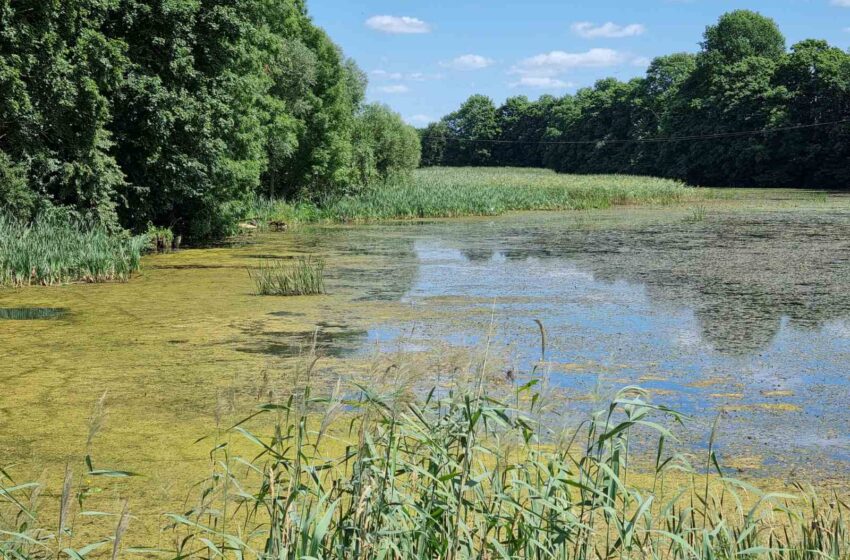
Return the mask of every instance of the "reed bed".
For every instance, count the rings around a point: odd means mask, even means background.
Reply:
[[[289,296],[316,295],[325,293],[324,282],[324,264],[322,260],[309,257],[289,261],[285,260],[264,260],[257,269],[249,269],[249,274],[255,285],[255,294],[260,295]]]
[[[410,176],[402,176],[352,195],[326,201],[319,206],[306,202],[290,203],[258,197],[252,198],[242,214],[262,231],[271,222],[281,222],[291,225],[320,222],[358,222],[403,219],[496,215],[511,211],[600,209],[629,204],[668,204],[717,197],[714,191],[689,187],[676,181],[649,177],[614,175],[595,175],[589,176],[558,174],[551,170],[520,168],[427,168],[417,170]]]
[[[78,281],[89,282],[124,281],[139,269],[141,256],[147,243],[145,236],[134,237],[124,234],[113,234],[100,225],[90,225],[64,217],[42,217],[31,223],[21,222],[0,213],[0,286],[53,285]]]
[[[115,517],[84,510],[82,500],[73,500],[72,475],[68,471],[59,502],[60,518],[49,530],[38,525],[38,484],[15,484],[5,471],[0,471],[0,555],[21,560],[65,556],[76,560],[97,555],[137,555],[181,559],[470,559],[733,559],[798,560],[845,559],[850,553],[846,504],[836,497],[823,501],[800,490],[793,494],[763,494],[745,483],[726,477],[715,453],[713,434],[705,457],[694,460],[668,450],[681,415],[652,403],[647,392],[635,387],[623,388],[610,403],[573,430],[558,434],[548,429],[536,379],[497,396],[484,390],[490,383],[483,378],[434,389],[420,399],[399,388],[381,394],[361,385],[315,397],[309,389],[293,391],[288,398],[264,404],[239,422],[210,436],[212,474],[198,484],[198,496],[186,510],[164,516],[164,530],[173,548],[122,547],[121,538],[132,515],[126,507]],[[85,545],[76,542],[73,520],[101,516],[106,537]],[[639,455],[651,458],[641,477],[633,463],[640,440],[656,442]],[[84,478],[127,475],[117,471],[91,471]],[[683,490],[667,479],[692,478]]]
[[[490,215],[496,215],[510,211],[547,210],[576,210],[597,209],[628,204],[668,204],[705,196],[707,192],[685,186],[677,181],[657,178],[615,175],[598,175],[588,176],[559,174],[548,170],[508,168],[428,168],[415,171],[412,179],[395,181],[350,197],[343,198],[326,207],[325,214],[331,219],[337,221],[350,221]]]

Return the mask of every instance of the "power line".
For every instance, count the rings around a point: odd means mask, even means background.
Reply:
[[[476,139],[442,136],[443,140],[472,143],[509,144],[540,145],[588,145],[611,144],[671,143],[675,142],[740,137],[762,135],[797,130],[836,126],[844,124],[850,124],[850,119],[835,121],[773,128],[767,129],[718,133],[706,135],[697,135],[651,138],[637,139],[611,139],[563,141],[548,141],[544,140],[536,141],[489,139]]]

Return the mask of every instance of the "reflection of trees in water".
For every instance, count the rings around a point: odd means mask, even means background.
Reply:
[[[644,285],[653,301],[679,303],[694,309],[704,338],[720,351],[734,354],[758,351],[768,346],[780,329],[784,316],[794,328],[819,329],[825,322],[850,315],[850,264],[847,241],[850,237],[850,222],[845,218],[832,215],[806,214],[768,214],[758,221],[752,218],[733,216],[717,222],[612,228],[604,230],[570,229],[556,225],[526,230],[514,226],[506,231],[498,248],[468,248],[462,253],[473,261],[487,260],[495,249],[508,260],[545,259],[569,259],[577,266],[592,273],[596,280],[606,282],[623,280]]]

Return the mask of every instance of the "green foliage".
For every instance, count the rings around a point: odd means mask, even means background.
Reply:
[[[106,17],[113,3],[105,0],[74,0],[62,1],[23,0],[0,3],[0,148],[11,160],[12,164],[25,172],[32,192],[55,204],[72,207],[82,215],[97,219],[111,227],[118,225],[114,208],[127,187],[123,175],[111,153],[113,145],[108,127],[111,121],[111,100],[117,93],[127,61],[124,42],[103,32]]]
[[[451,138],[464,140],[453,142],[452,150],[447,150],[444,155],[446,165],[464,166],[469,165],[488,165],[493,164],[493,146],[486,141],[497,139],[499,132],[499,126],[497,118],[497,110],[490,98],[483,95],[473,95],[460,106],[459,110],[445,117],[443,121]]]
[[[127,235],[116,235],[98,223],[92,225],[61,212],[52,211],[43,214],[30,224],[0,213],[0,286],[50,285],[79,281],[88,282],[125,281],[139,268],[141,255],[148,241],[146,236],[131,237]]]
[[[175,239],[174,233],[171,229],[164,227],[159,227],[155,226],[150,222],[144,236],[147,240],[147,249],[151,251],[160,252],[168,252],[173,248]]]
[[[562,175],[548,170],[500,168],[429,168],[416,171],[412,178],[390,181],[379,189],[370,189],[357,195],[345,197],[331,202],[322,208],[321,215],[325,219],[336,221],[358,221],[466,216],[473,215],[496,215],[510,211],[535,210],[571,210],[601,208],[634,203],[670,203],[700,196],[696,191],[675,181],[643,177],[618,176]]]
[[[38,197],[29,187],[27,180],[25,166],[18,164],[14,164],[4,152],[0,151],[0,206],[10,215],[18,219],[27,220],[31,218],[38,202]]]
[[[197,497],[178,513],[168,513],[158,544],[124,549],[121,542],[131,515],[126,502],[119,517],[84,510],[88,479],[98,476],[127,477],[133,473],[91,470],[77,481],[67,467],[57,515],[48,520],[37,483],[19,483],[0,468],[0,556],[22,560],[67,556],[77,559],[102,556],[111,548],[113,557],[147,555],[189,559],[326,560],[437,559],[640,558],[650,560],[712,560],[716,559],[785,560],[845,559],[850,553],[846,504],[838,495],[820,499],[814,492],[767,493],[727,475],[716,452],[715,430],[703,455],[697,457],[679,452],[676,429],[686,419],[677,412],[652,403],[650,393],[634,386],[622,389],[583,422],[562,431],[546,427],[558,414],[551,408],[537,376],[518,384],[501,384],[483,374],[457,373],[443,377],[441,385],[422,396],[411,395],[395,364],[387,371],[386,390],[351,383],[321,395],[300,387],[301,376],[314,374],[312,366],[299,368],[290,396],[261,404],[245,418],[211,437],[210,474],[194,486]],[[86,542],[86,536],[100,533],[115,536]]]
[[[257,295],[290,296],[315,295],[324,294],[324,261],[308,258],[300,258],[293,261],[275,260],[265,261],[256,269],[249,270],[249,274],[255,285]]]
[[[417,164],[411,132],[392,129],[396,124],[384,119],[380,133],[360,121],[367,78],[309,18],[303,0],[149,0],[23,0],[18,2],[0,1],[0,202],[17,215],[29,219],[40,206],[65,206],[116,231],[121,226],[142,232],[149,222],[201,239],[231,233],[236,215],[228,211],[254,195],[322,200],[351,191],[352,186]],[[356,153],[356,145],[365,135],[373,139],[367,146],[393,148],[384,159]]]
[[[750,57],[779,58],[785,53],[785,39],[775,22],[771,19],[749,10],[738,10],[722,15],[716,25],[710,26],[706,29],[702,43],[703,55],[711,64],[733,64]]]
[[[390,178],[407,173],[419,166],[421,152],[418,134],[414,128],[404,123],[401,116],[385,106],[378,104],[366,105],[358,116],[354,135],[355,157],[358,184],[363,186],[382,182]]]
[[[423,165],[481,165],[544,166],[564,173],[619,173],[662,176],[710,186],[785,186],[846,189],[850,183],[850,124],[834,124],[850,120],[850,54],[823,41],[809,40],[796,44],[786,53],[785,40],[774,21],[755,12],[740,10],[723,15],[715,25],[707,27],[699,54],[678,53],[652,60],[645,77],[624,83],[610,77],[562,98],[543,96],[534,103],[523,97],[509,98],[500,108],[491,110],[485,97],[473,96],[461,109],[422,131]]]

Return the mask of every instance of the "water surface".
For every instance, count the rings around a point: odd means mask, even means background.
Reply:
[[[324,357],[310,373],[310,383],[333,383],[338,375],[366,375],[376,351],[447,356],[452,350],[480,346],[491,331],[493,351],[505,368],[524,373],[535,368],[562,389],[564,419],[578,417],[618,386],[636,384],[653,390],[653,400],[693,416],[681,435],[688,450],[702,449],[712,420],[721,413],[722,459],[753,474],[811,472],[814,464],[838,477],[850,471],[850,383],[850,199],[836,195],[827,200],[785,191],[749,200],[708,203],[705,220],[695,222],[690,208],[625,208],[593,212],[516,214],[502,217],[380,225],[307,228],[290,233],[259,235],[227,247],[190,250],[145,259],[143,272],[129,283],[0,291],[0,309],[63,309],[60,320],[0,320],[0,455],[31,473],[53,468],[59,478],[65,461],[84,456],[91,407],[106,391],[109,414],[91,449],[99,464],[148,474],[127,484],[141,485],[151,503],[176,495],[204,472],[207,448],[191,443],[262,399],[291,389],[301,354],[314,345]],[[327,259],[327,296],[290,298],[255,297],[246,269],[266,258],[291,258],[307,254]],[[542,357],[537,319],[548,333],[546,355]]]

